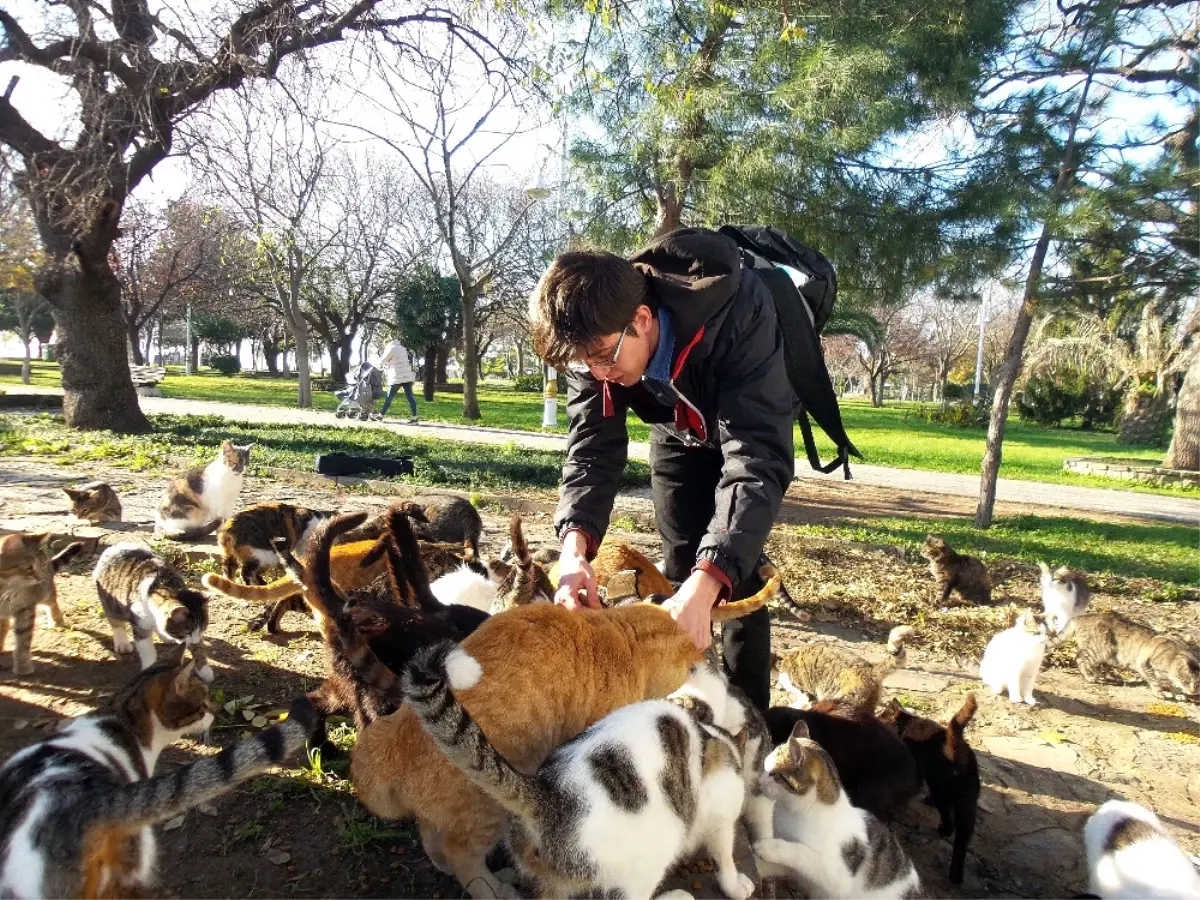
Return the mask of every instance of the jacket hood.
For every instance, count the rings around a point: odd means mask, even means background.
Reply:
[[[658,302],[670,309],[677,339],[685,343],[736,294],[740,284],[742,265],[738,248],[732,240],[716,232],[700,228],[686,228],[671,232],[655,240],[631,257],[630,261],[642,272]]]

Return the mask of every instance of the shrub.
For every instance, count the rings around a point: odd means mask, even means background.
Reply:
[[[944,405],[918,405],[906,413],[906,418],[911,417],[927,423],[947,425],[963,428],[987,428],[990,410],[984,405],[975,406],[968,399]]]
[[[514,390],[518,392],[528,392],[532,393],[541,391],[543,380],[541,374],[523,374],[517,376],[514,380]]]
[[[208,364],[211,368],[215,369],[223,375],[228,376],[234,375],[240,371],[240,363],[238,357],[231,355],[213,355],[208,359]]]
[[[1063,421],[1076,417],[1081,419],[1081,429],[1086,430],[1111,426],[1117,414],[1120,402],[1120,394],[1109,386],[1088,380],[1081,374],[1053,377],[1043,374],[1035,374],[1028,379],[1024,389],[1017,397],[1018,412],[1022,420],[1031,421],[1044,426],[1059,426]]]
[[[964,385],[953,382],[948,382],[944,385],[943,394],[943,400],[950,401],[968,400],[972,399],[974,388],[973,384],[968,384]]]

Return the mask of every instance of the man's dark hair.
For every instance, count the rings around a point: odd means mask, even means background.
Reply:
[[[630,324],[639,305],[651,305],[644,276],[627,259],[602,250],[580,250],[559,255],[543,275],[530,299],[529,310],[531,333],[536,352],[547,364],[560,368],[587,352],[601,338],[621,331]]]

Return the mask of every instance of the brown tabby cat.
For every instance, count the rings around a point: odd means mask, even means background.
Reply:
[[[74,516],[97,524],[111,521],[120,522],[122,518],[122,507],[116,491],[105,482],[95,481],[74,487],[63,487],[71,502],[71,511]]]
[[[680,687],[703,656],[668,612],[652,604],[636,603],[614,609],[569,611],[553,604],[524,605],[491,617],[460,644],[489,675],[458,698],[501,755],[519,771],[531,775],[553,750],[611,711],[641,700],[663,697]],[[505,831],[508,813],[453,766],[429,737],[408,705],[368,726],[360,735],[352,756],[352,777],[360,801],[377,816],[392,819],[416,816],[426,852],[441,870],[452,872],[474,897],[509,896],[512,890],[495,879],[484,859]],[[744,614],[762,607],[765,594],[745,601]]]
[[[265,626],[270,634],[278,633],[283,615],[288,611],[307,612],[301,588],[293,578],[286,575],[266,585],[243,585],[216,574],[205,574],[201,581],[205,588],[238,599],[263,604],[264,611],[249,622],[250,630],[260,630]],[[336,544],[330,552],[330,566],[334,583],[345,593],[367,587],[386,573],[387,569],[383,539],[377,538],[349,543]]]
[[[36,606],[41,605],[47,609],[56,627],[64,627],[65,620],[57,602],[54,575],[83,549],[83,542],[74,542],[52,557],[49,550],[50,535],[46,533],[32,534],[19,533],[5,536],[0,542],[0,653],[3,651],[10,625],[14,632],[13,674],[19,676],[31,674],[34,670],[31,654]]]
[[[522,521],[519,514],[513,514],[509,524],[509,535],[512,563],[494,560],[487,564],[492,581],[498,582],[497,599],[492,608],[493,613],[536,602],[553,602],[555,590],[544,568],[533,561],[528,545],[523,533]]]
[[[1175,693],[1191,699],[1200,694],[1200,654],[1181,640],[1156,633],[1150,628],[1113,612],[1102,612],[1074,616],[1063,631],[1063,636],[1074,635],[1078,646],[1077,664],[1083,677],[1090,682],[1099,682],[1109,677],[1110,668],[1134,669],[1158,695],[1168,697]]]
[[[778,655],[774,661],[780,675],[780,683],[790,692],[807,694],[814,701],[830,700],[841,701],[870,713],[874,712],[879,703],[882,681],[891,671],[903,666],[906,658],[905,641],[915,633],[911,626],[899,626],[892,629],[888,638],[888,658],[877,664],[871,665],[849,651],[823,643],[807,643]]]
[[[332,512],[320,511],[285,503],[258,503],[239,511],[225,522],[218,531],[217,540],[223,555],[222,566],[225,577],[232,580],[239,571],[243,584],[262,583],[260,567],[279,565],[273,541],[277,537],[287,538],[287,547],[298,555],[304,555],[312,532],[321,521],[332,516]]]
[[[478,556],[483,530],[483,523],[479,512],[468,499],[448,494],[422,496],[411,500],[399,501],[391,505],[388,510],[372,518],[346,535],[345,540],[358,540],[377,537],[387,533],[388,514],[393,510],[400,510],[409,515],[414,530],[418,538],[425,542],[450,544],[460,547],[468,545],[472,554]]]
[[[948,602],[952,592],[956,592],[964,603],[985,604],[990,603],[992,585],[989,573],[983,563],[975,557],[956,553],[942,538],[931,535],[927,536],[925,547],[921,554],[930,562],[930,572],[935,580],[939,594],[939,604],[944,605]]]

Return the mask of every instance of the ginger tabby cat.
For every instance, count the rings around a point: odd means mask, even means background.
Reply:
[[[653,595],[669,597],[674,594],[675,588],[647,557],[625,541],[606,536],[599,546],[592,564],[599,588],[607,588],[611,578],[617,574],[631,571],[636,572],[636,592],[638,597],[644,600]],[[550,567],[548,574],[551,584],[557,587],[559,580],[558,561]]]
[[[531,776],[551,752],[612,711],[638,701],[665,697],[680,687],[703,655],[666,610],[652,604],[635,603],[612,609],[569,611],[560,606],[542,604],[520,607],[494,615],[458,645],[488,673],[475,686],[456,695],[501,755],[520,772]],[[508,814],[497,802],[476,786],[437,748],[408,704],[395,713],[378,719],[361,732],[352,756],[351,775],[360,802],[383,819],[417,818],[425,851],[439,869],[453,874],[474,897],[513,896],[512,889],[495,878],[485,864],[486,855],[506,833]],[[732,605],[730,612],[746,614],[761,607],[778,587],[777,577],[759,595]]]

